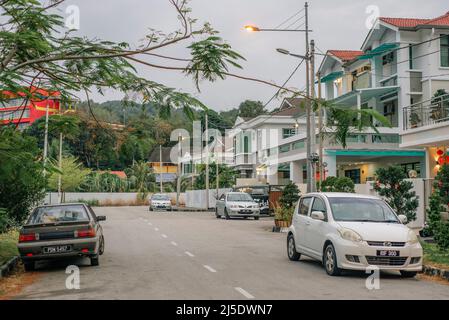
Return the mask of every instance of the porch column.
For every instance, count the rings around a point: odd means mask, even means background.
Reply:
[[[336,155],[330,154],[328,154],[325,150],[324,154],[324,158],[323,156],[324,161],[327,165],[324,170],[325,172],[324,177],[326,178],[330,176],[336,177],[337,175],[337,166]]]
[[[302,184],[303,183],[302,166],[300,162],[301,161],[294,161],[290,162],[290,180],[294,183],[298,184]]]
[[[277,185],[279,184],[278,179],[278,166],[276,163],[275,165],[271,165],[267,167],[267,180],[268,184],[273,185]]]

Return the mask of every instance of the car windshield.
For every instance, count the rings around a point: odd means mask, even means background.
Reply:
[[[76,222],[80,222],[89,221],[89,217],[83,205],[65,205],[63,206],[55,206],[41,207],[36,209],[31,216],[28,222],[29,225],[38,224],[51,224],[55,223]]]
[[[400,223],[395,214],[385,202],[377,199],[357,198],[330,197],[329,200],[332,210],[334,220],[339,221],[353,221],[376,222]]]
[[[169,197],[165,195],[159,195],[155,194],[157,195],[153,195],[152,200],[169,200]]]
[[[235,193],[233,194],[229,194],[227,198],[228,201],[237,201],[235,202],[242,201],[253,201],[253,199],[249,194],[245,193]]]

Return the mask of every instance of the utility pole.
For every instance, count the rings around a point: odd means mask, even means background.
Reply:
[[[311,155],[312,151],[311,140],[311,133],[310,135],[311,127],[311,111],[310,88],[310,63],[309,40],[309,35],[308,12],[308,2],[305,2],[305,27],[306,57],[306,119],[306,142],[306,151],[307,157],[306,161],[307,165],[307,192],[312,192],[312,168]]]
[[[44,178],[46,175],[46,167],[48,151],[48,130],[49,112],[49,104],[47,100],[46,106],[45,125],[44,138],[44,142],[43,161],[44,168],[43,172]]]
[[[61,172],[62,169],[62,150],[63,136],[62,132],[60,132],[59,143],[59,152],[58,167]],[[61,205],[62,202],[62,177],[61,173],[59,173],[58,178],[58,200]]]
[[[178,170],[177,185],[177,189],[176,204],[179,209],[179,201],[181,185],[181,168],[182,170],[181,163],[181,155],[182,151],[181,146],[182,137],[179,133],[178,138]]]
[[[310,98],[311,104],[310,114],[311,118],[310,123],[310,137],[311,151],[310,156],[315,159],[316,146],[316,128],[315,113],[313,109],[312,101],[314,101],[315,97],[315,44],[314,40],[311,40],[310,65],[310,74],[311,88]],[[311,192],[316,192],[316,161],[311,159],[310,163],[311,163],[312,174],[310,179],[311,183]]]
[[[321,94],[322,96],[321,87],[321,74],[318,70],[317,76],[318,78],[318,111],[319,133],[319,178],[320,192],[321,190],[321,186],[324,179],[323,154],[323,138],[322,134],[323,126],[323,117],[321,105]]]
[[[218,201],[219,195],[219,166],[218,157],[219,153],[217,148],[216,159],[215,158],[216,166],[216,197]]]
[[[206,188],[206,209],[209,209],[209,148],[208,141],[209,143],[208,126],[208,114],[206,109],[205,116],[205,125],[206,145],[206,182],[205,180]]]
[[[163,176],[162,169],[163,171],[162,160],[162,146],[161,144],[159,150],[160,160],[159,164],[160,176],[160,191],[162,194],[163,190],[163,181],[162,183]]]

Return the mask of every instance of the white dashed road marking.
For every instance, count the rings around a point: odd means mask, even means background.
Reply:
[[[191,257],[194,257],[194,255],[188,251],[185,251],[185,254]]]
[[[155,231],[159,231],[159,228],[155,227],[154,229]]]
[[[207,265],[203,265],[203,267],[207,269],[209,271],[213,273],[218,272],[216,270],[211,267]]]
[[[173,246],[177,246],[178,244],[176,242],[172,241],[171,243]]]
[[[235,290],[242,294],[244,296],[249,299],[253,299],[256,298],[245,290],[239,287],[235,287]]]
[[[167,235],[164,234],[160,235],[164,238],[167,238]]]
[[[152,226],[152,223],[150,222],[148,222],[148,225]]]

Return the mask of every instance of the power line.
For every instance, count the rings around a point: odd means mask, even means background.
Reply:
[[[302,20],[305,16],[302,16],[300,17],[286,27],[285,29],[288,29]],[[304,23],[305,25],[305,22]]]
[[[285,20],[280,24],[273,29],[277,29],[279,28],[286,23],[295,17],[299,14],[304,11],[304,8],[303,8]]]

